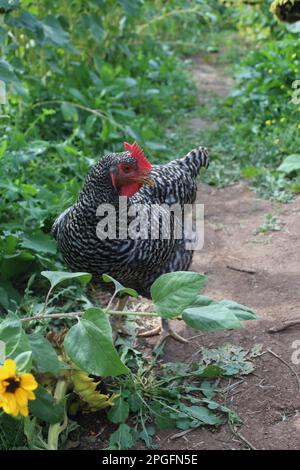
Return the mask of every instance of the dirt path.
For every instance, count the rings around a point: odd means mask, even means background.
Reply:
[[[258,313],[262,319],[254,322],[247,322],[243,330],[218,333],[204,333],[188,344],[177,346],[170,340],[165,349],[167,360],[188,361],[194,353],[202,347],[218,347],[228,342],[249,349],[255,344],[262,344],[264,351],[270,349],[284,360],[300,374],[300,366],[292,364],[293,342],[300,339],[300,330],[295,327],[274,335],[268,332],[269,328],[287,319],[300,318],[300,300],[299,277],[300,255],[300,198],[291,204],[283,206],[267,201],[256,199],[255,194],[241,185],[236,185],[223,189],[215,190],[200,184],[198,200],[204,202],[206,210],[205,245],[203,250],[195,254],[191,270],[206,273],[209,279],[205,294],[217,299],[228,298],[247,305]],[[227,399],[228,405],[237,412],[244,423],[238,431],[257,449],[300,449],[300,398],[297,379],[287,365],[270,353],[266,353],[255,361],[256,373],[248,376]],[[189,433],[187,442],[183,439],[169,440],[175,431],[164,431],[159,434],[163,449],[218,449],[249,448],[246,444],[231,432],[230,428],[225,426],[219,431],[213,433],[206,430],[197,430]],[[266,213],[278,214],[282,224],[282,231],[267,234],[253,235],[254,231],[262,224]],[[178,324],[180,333],[187,338],[192,336],[196,333]],[[254,271],[254,274],[234,270],[227,267]]]
[[[287,319],[300,318],[300,197],[288,205],[257,199],[254,193],[241,184],[215,190],[205,185],[199,185],[198,202],[205,204],[205,240],[204,249],[194,255],[192,270],[208,274],[209,281],[204,293],[216,299],[228,298],[249,306],[261,316],[260,321],[248,322],[243,330],[218,333],[204,333],[188,344],[179,346],[170,340],[165,348],[167,360],[189,360],[196,350],[202,347],[217,347],[229,342],[247,349],[258,343],[263,345],[263,351],[270,349],[288,364],[286,364],[269,352],[257,359],[255,374],[248,376],[227,399],[228,405],[237,412],[244,423],[238,431],[255,449],[300,449],[300,395],[297,379],[288,365],[300,375],[300,366],[292,363],[293,342],[300,339],[300,325],[277,334],[269,334],[269,328]],[[200,429],[189,433],[188,438],[170,440],[175,431],[164,431],[159,433],[160,449],[219,449],[250,448],[247,444],[225,426],[216,432]],[[233,83],[220,65],[204,63],[198,58],[195,62],[194,75],[198,86],[200,102],[207,103],[212,92],[221,95],[227,94]],[[281,231],[255,235],[256,229],[263,224],[267,213],[275,214],[281,223]],[[190,123],[194,129],[215,124],[194,118]],[[178,324],[179,332],[188,338],[194,335],[193,331]],[[253,273],[242,272],[235,269],[248,271]]]

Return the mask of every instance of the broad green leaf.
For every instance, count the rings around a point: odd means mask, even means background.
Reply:
[[[23,240],[21,245],[25,248],[27,248],[36,252],[55,254],[57,250],[55,241],[54,240],[49,237],[51,236],[41,233],[37,233],[30,236],[25,236]]]
[[[136,412],[140,409],[143,404],[139,394],[136,392],[132,393],[131,392],[129,396],[128,397],[128,402],[130,409],[132,412]]]
[[[156,426],[160,429],[168,429],[176,427],[176,418],[174,418],[173,413],[171,417],[170,410],[166,408],[163,408],[160,402],[156,401],[155,401],[153,405],[151,407],[152,412],[154,413],[155,421]]]
[[[206,331],[218,331],[226,329],[233,329],[240,328],[241,325],[240,322],[234,314],[227,308],[223,306],[216,304],[211,304],[205,307],[196,307],[188,308],[182,313],[182,318],[188,325],[197,330]]]
[[[25,273],[29,271],[32,265],[35,260],[35,256],[30,252],[22,251],[24,252],[19,252],[15,254],[3,257],[1,265],[1,275],[2,279],[6,280],[19,278],[21,274]]]
[[[134,289],[125,287],[111,276],[106,274],[103,274],[102,277],[103,281],[107,283],[113,283],[115,287],[115,291],[120,294],[128,294],[129,296],[137,298],[138,296],[138,294]]]
[[[174,272],[161,275],[153,284],[151,287],[151,296],[155,306],[156,312],[161,316],[165,318],[174,318],[182,313],[183,310],[194,302],[201,288],[203,288],[207,278],[199,273],[189,272]]]
[[[20,301],[21,300],[21,296],[19,292],[14,288],[10,281],[1,281],[0,292],[0,305],[6,310],[14,310]]]
[[[104,312],[101,308],[90,308],[85,311],[85,312],[82,318],[91,322],[101,330],[106,337],[111,339],[112,342],[112,329],[108,314]]]
[[[30,350],[28,338],[25,333],[22,327],[22,323],[17,319],[11,318],[7,318],[0,323],[0,340],[4,342],[6,346],[6,356],[14,359],[19,354]]]
[[[1,58],[0,61],[0,79],[6,82],[8,82],[12,80],[14,80],[15,76],[13,69],[13,68],[8,62]]]
[[[22,373],[29,372],[32,368],[32,351],[27,351],[17,355],[14,359],[16,363],[17,367],[17,371]]]
[[[211,399],[215,396],[216,392],[216,385],[211,381],[203,381],[201,384],[200,388],[203,394],[206,398]]]
[[[69,42],[69,36],[68,32],[63,29],[60,24],[58,20],[55,16],[50,16],[50,15],[45,18],[41,24],[45,38],[49,42],[61,47],[68,46]]]
[[[56,402],[52,395],[51,395],[42,387],[40,385],[36,391],[34,391],[36,398],[34,401],[29,401],[29,407],[30,411],[34,416],[47,423],[53,424],[59,422],[63,421],[64,417],[64,403],[56,403]]]
[[[148,449],[156,449],[157,447],[158,446],[154,443],[153,442],[152,438],[155,434],[155,430],[154,426],[144,426],[142,431],[138,434],[139,439],[143,440],[145,444]]]
[[[232,311],[236,317],[240,320],[251,320],[260,318],[254,312],[247,307],[236,302],[229,300],[216,301],[206,296],[198,295],[193,303],[187,307],[205,307],[209,305],[217,305],[225,307]]]
[[[109,411],[107,415],[109,420],[113,423],[116,424],[125,422],[127,420],[129,413],[129,406],[127,402],[121,397],[115,401],[113,406]]]
[[[61,364],[59,360],[56,352],[47,339],[43,337],[40,333],[34,333],[28,336],[30,345],[32,351],[33,367],[40,373],[49,372],[55,375],[57,375],[61,367]]]
[[[4,342],[5,341],[0,340],[0,365],[3,365],[5,360],[6,354],[5,355],[6,350],[6,346]]]
[[[94,322],[87,320],[83,318],[75,325],[70,329],[64,341],[65,350],[70,359],[81,369],[91,374],[103,377],[112,376],[117,376],[123,374],[127,374],[130,370],[122,363],[107,331],[102,331],[98,326],[98,321]]]
[[[217,425],[222,424],[223,420],[222,418],[205,407],[203,406],[193,406],[187,407],[189,406],[182,405],[181,410],[187,415],[194,420],[198,421],[199,426],[199,422],[204,424],[211,425]]]
[[[133,447],[135,441],[135,437],[133,431],[134,430],[127,425],[123,423],[122,423],[115,432],[113,432],[110,436],[108,449],[125,450],[127,450]]]
[[[83,284],[85,285],[86,284],[91,280],[92,276],[91,274],[84,272],[77,272],[73,273],[69,272],[51,271],[42,271],[41,274],[49,280],[52,288],[64,281],[73,279],[78,280]]]
[[[197,295],[194,301],[189,307],[202,307],[207,306],[213,303],[217,303],[214,300],[209,298],[209,297],[202,295]]]
[[[236,317],[240,320],[252,320],[257,319],[259,318],[256,313],[251,310],[247,307],[230,300],[225,299],[217,303],[218,305],[223,306],[227,308],[233,312]]]
[[[289,174],[295,171],[299,171],[300,169],[300,154],[292,154],[285,158],[277,170],[286,174]]]

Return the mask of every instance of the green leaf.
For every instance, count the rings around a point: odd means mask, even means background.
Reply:
[[[102,331],[99,326],[101,319],[97,319],[96,323],[83,318],[70,329],[64,341],[65,350],[70,359],[81,369],[91,374],[103,377],[112,376],[117,376],[122,374],[126,374],[130,371],[121,361],[115,348],[112,343],[111,338],[108,334],[107,329]],[[91,313],[87,315],[91,320]],[[102,320],[104,325],[106,321]]]
[[[276,169],[280,172],[282,172],[286,174],[289,174],[295,171],[299,171],[300,169],[300,154],[292,154],[285,158],[281,165]]]
[[[92,307],[92,308],[87,309],[82,317],[82,318],[91,322],[101,330],[106,337],[111,339],[112,342],[112,329],[108,314],[104,312],[105,311],[100,308],[96,308]]]
[[[54,240],[50,238],[50,236],[42,233],[38,233],[30,236],[25,236],[22,242],[21,246],[37,252],[41,252],[45,253],[56,254],[57,250],[55,241]]]
[[[73,279],[78,280],[83,284],[87,284],[91,280],[92,276],[91,274],[84,272],[77,272],[73,273],[69,272],[51,271],[44,271],[40,273],[49,280],[52,288],[64,281]]]
[[[181,314],[183,310],[194,302],[200,289],[202,289],[207,279],[206,277],[198,273],[190,272],[174,272],[170,273],[164,274],[155,281],[151,287],[151,296],[158,314],[165,318],[174,318]]]
[[[129,413],[129,406],[127,402],[121,397],[115,401],[114,405],[109,411],[107,415],[109,420],[114,424],[123,423],[127,420]]]
[[[156,426],[160,429],[167,429],[174,428],[176,425],[176,420],[173,415],[174,414],[171,415],[169,410],[168,409],[164,409],[160,402],[156,401],[155,401],[151,408],[152,412],[154,413]]]
[[[133,431],[134,430],[127,425],[122,423],[115,432],[113,432],[110,436],[108,449],[125,450],[129,449],[133,446],[135,441],[135,437]]]
[[[125,287],[120,283],[112,277],[106,274],[103,274],[102,277],[103,281],[107,283],[112,283],[114,284],[116,293],[123,294],[127,294],[132,297],[137,298],[138,296],[138,294],[134,289]]]
[[[39,386],[37,390],[34,392],[36,396],[36,400],[29,402],[29,408],[31,413],[36,417],[48,423],[52,424],[63,421],[64,417],[64,404],[62,403],[57,404],[52,395],[49,394],[43,387]]]
[[[202,307],[207,306],[213,303],[217,303],[214,300],[209,298],[209,297],[202,295],[197,295],[194,301],[191,305],[188,306],[193,307]]]
[[[22,353],[21,353],[14,358],[17,367],[17,371],[22,373],[29,372],[32,368],[32,351],[27,351]]]
[[[143,405],[140,395],[136,392],[132,393],[131,392],[129,396],[128,397],[128,403],[131,411],[133,412],[137,412]]]
[[[240,320],[252,320],[257,319],[259,318],[256,313],[251,310],[247,307],[243,305],[237,303],[233,301],[225,299],[221,301],[217,303],[217,304],[225,307],[232,311],[236,317]]]
[[[216,391],[215,384],[211,382],[205,381],[204,380],[201,384],[201,390],[204,396],[209,399],[212,399],[216,393]]]
[[[78,119],[78,113],[76,107],[71,104],[67,103],[63,103],[61,106],[62,113],[65,120],[68,121],[77,121]]]
[[[0,292],[0,305],[6,310],[14,310],[18,304],[21,300],[21,296],[19,292],[14,288],[10,281],[1,281]]]
[[[1,339],[0,341],[0,365],[3,365],[5,360],[6,354],[5,355],[6,350],[6,346],[4,342]]]
[[[6,356],[14,359],[16,357],[21,353],[31,350],[30,349],[28,338],[23,330],[21,322],[17,319],[11,318],[7,318],[0,323],[0,340],[4,342],[6,346]]]
[[[194,423],[197,425],[201,424],[201,423],[209,425],[217,425],[222,424],[223,420],[222,418],[205,407],[203,406],[190,406],[190,407],[183,405],[182,404],[181,409],[187,415],[194,420],[195,420],[199,423]]]
[[[69,34],[61,26],[58,20],[55,16],[48,15],[41,24],[45,38],[48,42],[52,43],[56,46],[62,46],[60,47],[68,46],[69,42]]]
[[[1,0],[0,3],[0,7],[9,12],[14,9],[15,9],[19,6],[20,2],[20,0]]]
[[[199,378],[213,378],[221,376],[223,372],[223,369],[216,365],[212,364],[209,365],[200,369],[199,372],[199,373],[194,374]]]
[[[182,318],[188,325],[197,330],[206,331],[218,331],[226,329],[235,329],[241,327],[240,321],[236,317],[229,309],[223,306],[216,304],[212,304],[205,307],[194,307],[186,309],[182,314]]]
[[[21,274],[25,273],[30,271],[30,268],[35,259],[35,257],[32,253],[23,251],[10,256],[4,256],[1,265],[1,277],[5,280],[14,279],[19,278]]]
[[[32,352],[33,365],[37,372],[42,373],[49,372],[55,375],[57,375],[61,367],[61,364],[59,360],[56,352],[47,339],[43,337],[40,333],[34,333],[28,336],[30,345]]]

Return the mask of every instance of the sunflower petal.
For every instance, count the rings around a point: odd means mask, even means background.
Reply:
[[[7,375],[7,378],[12,378],[16,376],[16,364],[14,360],[10,359],[6,359],[3,367]]]
[[[33,375],[28,373],[27,373],[20,375],[20,382],[21,388],[28,391],[35,390],[38,386],[38,385]]]
[[[15,392],[15,396],[17,403],[20,408],[22,407],[26,407],[28,403],[28,399],[27,392],[21,388],[18,388]]]
[[[14,394],[10,393],[6,393],[4,394],[3,395],[3,407],[5,412],[8,413],[15,415],[18,413],[18,408],[16,399]],[[8,410],[10,411],[5,411]]]
[[[35,394],[31,391],[27,390],[25,392],[27,396],[27,399],[30,400],[35,400],[36,398]]]
[[[0,394],[4,393],[5,392],[6,388],[2,382],[0,380]]]
[[[6,359],[3,366],[1,367],[0,368],[0,380],[5,380],[9,378],[17,376],[16,375],[16,366],[15,362],[11,359]]]
[[[25,407],[20,407],[20,409],[19,410],[21,414],[25,417],[27,417],[29,413],[28,406],[23,406]]]

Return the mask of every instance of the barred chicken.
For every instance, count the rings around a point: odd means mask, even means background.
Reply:
[[[136,142],[132,145],[124,143],[125,151],[106,155],[90,170],[77,201],[57,218],[53,225],[52,232],[65,261],[72,270],[91,272],[98,281],[103,273],[109,274],[125,286],[134,288],[143,296],[149,298],[151,285],[161,275],[168,272],[188,270],[192,260],[193,251],[187,248],[188,240],[182,227],[182,237],[174,236],[176,217],[172,212],[167,214],[170,220],[167,235],[162,233],[162,221],[169,208],[177,204],[183,210],[185,204],[191,204],[195,201],[197,188],[196,179],[201,167],[208,167],[208,154],[206,149],[201,147],[193,149],[183,158],[161,165],[152,165]],[[182,339],[172,329],[167,321],[163,319],[163,340],[168,334],[179,340]],[[128,236],[133,226],[140,235]],[[111,208],[114,209],[115,217],[107,218]],[[126,211],[120,203],[120,199],[127,203]],[[138,211],[142,216],[135,222],[135,216]],[[153,238],[153,230],[160,234]],[[153,211],[153,207],[159,207],[159,211]]]

